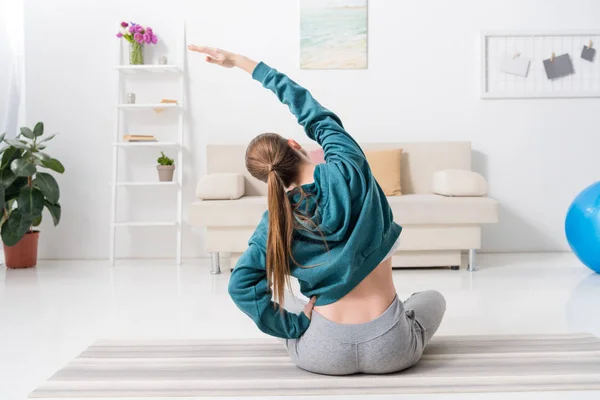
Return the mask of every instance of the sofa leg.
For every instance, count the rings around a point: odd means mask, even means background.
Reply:
[[[220,266],[220,259],[219,254],[218,252],[214,252],[210,254],[212,258],[211,265],[212,269],[211,270],[211,274],[214,275],[219,274],[221,273]]]
[[[472,272],[477,270],[476,259],[476,250],[474,249],[470,249],[469,252],[469,259],[468,266],[467,270]]]

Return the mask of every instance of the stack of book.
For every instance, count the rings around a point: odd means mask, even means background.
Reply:
[[[124,137],[124,141],[127,142],[155,142],[157,141],[155,137],[151,135],[125,135]]]
[[[160,103],[161,104],[178,104],[177,100],[169,99],[162,99]],[[156,107],[158,108],[154,108],[154,110],[156,113],[160,113],[164,111],[166,109],[164,108]]]

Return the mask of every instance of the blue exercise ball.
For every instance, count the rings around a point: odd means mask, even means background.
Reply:
[[[582,263],[597,273],[600,273],[600,182],[596,182],[585,189],[575,198],[567,213],[565,224],[565,231],[568,242],[574,253]]]

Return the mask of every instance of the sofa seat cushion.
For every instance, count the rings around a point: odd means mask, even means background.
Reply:
[[[431,194],[411,194],[402,196],[386,197],[394,214],[394,220],[400,224],[410,225],[423,224],[467,224],[494,223],[498,222],[498,203],[493,199],[486,197],[448,197]]]
[[[406,225],[464,224],[498,223],[498,203],[494,200],[487,197],[447,197],[430,194],[409,194],[409,195],[386,197],[393,211],[396,222]],[[265,196],[246,196],[235,200],[203,200],[194,202],[190,207],[189,216],[189,223],[194,226],[212,226],[227,227],[256,226],[267,208],[267,201]]]
[[[191,206],[189,212],[189,223],[194,226],[219,226],[224,227],[257,226],[267,208],[267,196],[245,196],[241,198],[233,200],[203,200],[195,201]]]

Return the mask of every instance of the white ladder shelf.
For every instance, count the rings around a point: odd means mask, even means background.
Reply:
[[[122,44],[123,40],[119,41],[118,49],[117,78],[118,94],[116,107],[115,128],[115,137],[113,145],[113,158],[110,231],[110,263],[114,266],[116,255],[116,241],[117,227],[165,227],[176,228],[176,253],[175,258],[177,265],[181,265],[182,253],[182,206],[183,172],[184,115],[185,103],[185,77],[184,64],[186,47],[184,29],[180,40],[181,50],[180,59],[181,65],[124,65]],[[136,188],[139,187],[170,187],[177,188],[177,208],[175,220],[162,222],[154,221],[137,222],[131,221],[117,221],[117,191],[121,188]],[[119,159],[120,151],[133,150],[139,148],[156,148],[157,150],[169,148],[177,149],[175,176],[173,182],[122,182],[118,181],[119,171]],[[121,122],[128,112],[136,110],[140,112],[151,112],[155,108],[163,108],[165,113],[178,112],[178,139],[174,142],[122,142]],[[178,104],[129,104],[125,103],[124,82],[126,76],[131,74],[146,74],[153,79],[160,79],[165,74],[169,76],[177,75],[179,79],[180,89]]]

